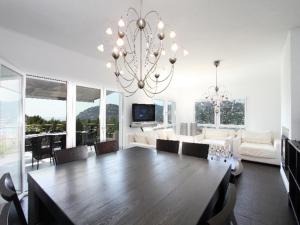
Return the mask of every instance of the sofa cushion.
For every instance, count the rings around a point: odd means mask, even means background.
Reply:
[[[239,150],[239,154],[244,155],[255,157],[264,158],[277,158],[276,149],[270,144],[265,144],[249,143],[245,142],[241,144]]]
[[[272,144],[272,133],[268,131],[266,132],[257,132],[247,131],[243,131],[242,136],[242,142],[252,143],[263,144]]]
[[[154,146],[156,145],[156,139],[158,138],[156,133],[152,131],[153,132],[149,131],[151,132],[144,132],[144,134],[146,138],[147,144]]]
[[[228,145],[228,143],[226,139],[222,140],[210,139],[205,139],[200,142],[200,143],[212,145],[219,145],[224,146]]]
[[[166,131],[167,139],[170,140],[178,140],[178,139],[174,131],[175,130],[168,130]]]
[[[157,134],[157,138],[165,140],[167,139],[167,134],[165,130],[160,130],[156,131]]]
[[[225,129],[205,129],[205,139],[210,139],[221,140],[227,138],[229,135],[229,131]]]
[[[146,136],[143,134],[136,134],[134,137],[134,141],[138,143],[147,144],[148,144]]]

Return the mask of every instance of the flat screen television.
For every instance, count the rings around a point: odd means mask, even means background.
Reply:
[[[132,118],[133,122],[150,122],[155,121],[155,105],[153,104],[132,104]]]

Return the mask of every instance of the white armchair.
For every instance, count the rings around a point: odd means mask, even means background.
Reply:
[[[238,148],[238,153],[242,159],[252,161],[276,165],[280,165],[280,144],[281,144],[280,140],[274,140],[272,132],[268,131],[269,132],[261,132],[243,131],[240,140],[240,144]]]

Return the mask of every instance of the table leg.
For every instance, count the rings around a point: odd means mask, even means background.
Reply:
[[[28,191],[28,221],[29,225],[34,225],[38,223],[39,221],[39,203],[40,201],[37,195],[35,194],[34,189],[34,185],[30,182],[28,181],[29,190]]]

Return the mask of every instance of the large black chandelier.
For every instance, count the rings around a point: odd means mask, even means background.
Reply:
[[[127,97],[134,95],[138,90],[142,90],[148,97],[152,97],[157,94],[161,93],[168,88],[172,80],[174,73],[174,66],[177,60],[177,56],[180,46],[175,42],[176,34],[173,30],[167,31],[166,27],[158,11],[152,10],[143,15],[143,1],[141,0],[141,6],[139,11],[132,7],[128,8],[126,15],[120,18],[116,32],[110,27],[106,29],[106,34],[111,37],[107,47],[102,44],[97,47],[100,52],[104,52],[104,48],[112,49],[111,54],[112,60],[105,65],[110,69],[114,67],[114,74],[118,83],[126,93]],[[184,56],[188,55],[188,51],[182,48],[181,49]],[[170,39],[169,43],[165,43],[167,38],[168,33]],[[171,68],[168,71],[166,65]],[[167,51],[169,48],[171,51]]]
[[[217,60],[213,62],[216,69],[216,74],[215,72],[216,77],[215,80],[215,85],[210,86],[207,91],[204,95],[205,100],[209,101],[213,105],[215,113],[219,113],[221,104],[224,101],[228,101],[229,99],[229,94],[225,87],[221,86],[221,88],[218,84],[218,68],[220,64],[220,60]]]

